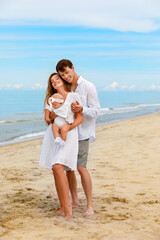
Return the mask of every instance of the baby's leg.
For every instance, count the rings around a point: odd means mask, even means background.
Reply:
[[[53,123],[52,127],[53,135],[55,139],[55,143],[61,146],[64,146],[64,142],[65,143],[62,139],[62,138],[59,137],[59,128],[57,124],[55,123]]]
[[[61,128],[61,137],[63,141],[66,141],[68,129],[68,124],[64,124]]]
[[[59,137],[59,128],[57,124],[55,123],[53,123],[52,126],[53,135],[55,139]]]

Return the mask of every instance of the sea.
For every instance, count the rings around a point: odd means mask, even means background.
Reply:
[[[44,105],[45,91],[43,90],[0,90],[0,146],[2,146],[24,141],[26,141],[43,137],[47,127],[44,120],[43,103]],[[160,113],[160,91],[153,90],[151,91],[99,91],[98,96],[100,103],[101,107],[100,114],[98,117],[96,122],[97,126],[111,123],[141,116]]]

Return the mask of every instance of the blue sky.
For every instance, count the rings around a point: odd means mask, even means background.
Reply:
[[[19,1],[21,0],[14,0],[14,5],[12,0],[0,1],[0,89],[42,89],[46,87],[47,80],[50,73],[54,72],[56,64],[61,58],[68,58],[73,62],[76,72],[95,84],[98,90],[156,90],[160,90],[160,1],[156,0],[141,0],[141,3],[137,0],[113,0],[111,3],[109,0],[81,1],[75,1],[71,0],[67,1],[61,0],[58,4],[50,0],[41,1],[33,0]]]

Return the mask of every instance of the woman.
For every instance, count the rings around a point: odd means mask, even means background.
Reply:
[[[50,124],[47,129],[43,141],[41,154],[40,165],[46,167],[47,167],[52,169],[55,180],[55,184],[61,207],[58,212],[60,215],[64,210],[65,217],[69,218],[72,217],[72,209],[71,204],[69,198],[69,188],[68,181],[66,175],[64,171],[66,169],[72,170],[76,170],[77,166],[78,142],[78,135],[77,126],[82,123],[83,119],[82,114],[78,113],[72,113],[71,108],[71,103],[76,101],[80,102],[79,96],[75,93],[71,93],[69,89],[70,85],[61,79],[57,73],[52,73],[48,80],[47,92],[45,100],[45,119],[48,124]],[[75,119],[72,124],[66,124],[67,138],[64,146],[58,145],[60,144],[55,144],[55,140],[53,136],[52,130],[52,126],[50,117],[51,108],[48,104],[48,99],[56,92],[62,95],[64,100],[63,104],[70,113],[75,115]]]

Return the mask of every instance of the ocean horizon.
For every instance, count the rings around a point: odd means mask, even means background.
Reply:
[[[47,127],[44,121],[43,107],[45,95],[45,89],[41,90],[0,90],[0,146],[2,146],[14,143],[43,137]],[[98,91],[98,96],[100,103],[101,107],[100,114],[96,122],[97,126],[111,123],[127,119],[145,115],[152,114],[160,113],[160,91]]]

